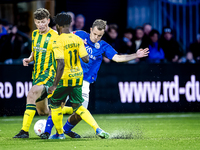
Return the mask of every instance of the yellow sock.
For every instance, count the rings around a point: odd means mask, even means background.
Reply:
[[[58,133],[58,134],[62,134],[63,132],[63,128],[62,121],[63,117],[62,108],[60,107],[55,109],[51,108],[51,110],[52,120]]]
[[[34,116],[36,112],[36,105],[32,104],[27,104],[26,107],[26,109],[24,113],[23,121],[22,130],[26,131],[27,132],[28,132]]]
[[[73,112],[73,108],[72,107],[64,106],[62,110],[63,114],[72,114]]]
[[[84,106],[80,106],[77,110],[76,112],[79,116],[80,115],[81,118],[92,127],[95,131],[96,133],[96,129],[99,128],[99,127],[97,123],[94,118],[93,118],[91,114]]]

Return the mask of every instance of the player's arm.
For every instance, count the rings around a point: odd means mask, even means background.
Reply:
[[[84,63],[89,63],[89,55],[85,56],[81,58]]]
[[[29,57],[30,58],[24,58],[23,61],[23,66],[28,66],[28,64],[34,60],[33,46],[32,44],[32,51]],[[32,38],[33,40],[33,36],[34,32],[32,32]]]
[[[64,59],[56,59],[57,63],[57,69],[56,76],[54,81],[53,86],[49,87],[48,92],[49,93],[51,94],[56,88],[62,76],[64,70],[65,62],[64,64]]]
[[[63,41],[57,38],[57,41],[55,40],[52,45],[53,50],[55,59],[56,59],[57,63],[56,76],[54,80],[54,82],[52,86],[48,88],[48,93],[52,93],[56,88],[62,76],[64,69],[65,64],[64,61],[64,47],[62,42]]]
[[[84,43],[82,39],[80,37],[79,40],[80,44],[79,51],[80,57],[84,63],[89,63],[89,56],[84,45]]]
[[[149,50],[150,49],[146,48],[144,49],[140,49],[135,53],[127,55],[121,55],[115,54],[112,59],[113,61],[118,62],[125,62],[138,58],[140,58],[148,56]]]
[[[34,53],[32,51],[29,57],[30,58],[24,58],[23,60],[23,64],[24,66],[28,66],[28,64],[34,60]]]

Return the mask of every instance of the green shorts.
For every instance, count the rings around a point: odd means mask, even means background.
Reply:
[[[52,97],[51,98],[51,106],[55,108],[57,108],[61,106],[61,103],[66,101],[67,96],[69,96],[69,99],[71,103],[80,104],[78,103],[82,104],[84,101],[84,99],[82,97],[82,84],[81,86],[67,87],[63,86],[63,82],[64,81],[60,80],[59,84],[56,89]]]
[[[43,75],[39,75],[38,78],[34,79],[33,81],[33,85],[39,85],[37,86],[42,85],[44,85],[45,89],[45,90],[42,94],[36,101],[37,102],[38,102],[48,97],[48,98],[52,96],[52,94],[48,94],[47,92],[48,88],[49,87],[53,85],[54,78],[52,75],[51,77],[47,74],[41,74]]]

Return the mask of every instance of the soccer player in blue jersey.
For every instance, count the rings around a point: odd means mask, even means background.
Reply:
[[[106,21],[100,19],[96,19],[98,20],[95,20],[90,30],[90,34],[84,31],[75,31],[74,34],[75,34],[82,38],[85,42],[85,46],[87,51],[89,55],[89,63],[85,63],[81,60],[81,64],[84,73],[82,91],[82,96],[84,99],[83,105],[86,109],[88,106],[89,100],[89,96],[90,88],[89,90],[90,83],[96,82],[97,74],[103,59],[103,55],[107,57],[107,58],[116,62],[126,62],[132,60],[136,58],[140,58],[148,56],[149,50],[148,52],[148,48],[143,49],[139,49],[136,53],[127,55],[119,55],[109,44],[102,40],[101,39],[104,34],[106,26]],[[64,129],[64,133],[73,138],[80,138],[80,135],[72,131],[71,130],[75,127],[77,123],[81,121],[81,117],[73,112],[73,108],[65,106],[64,108],[63,106],[63,114],[72,114],[68,119],[66,123],[63,128]],[[53,126],[53,124],[51,120],[51,116],[49,116],[46,127],[45,132],[43,137],[48,138],[51,133],[51,130]],[[97,136],[101,131],[98,131],[100,132],[96,132]]]

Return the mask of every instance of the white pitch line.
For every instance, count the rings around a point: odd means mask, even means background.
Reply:
[[[100,117],[100,119],[135,119],[133,118],[137,119],[140,118],[138,119],[142,118],[140,119],[145,118],[179,118],[194,117],[200,117],[200,115],[192,114],[187,114],[189,115],[185,114],[187,115],[151,115],[153,116],[149,115],[147,116],[143,115],[139,115],[127,116],[112,116]]]
[[[96,116],[96,118],[101,119],[137,119],[148,118],[146,119],[151,118],[179,118],[194,117],[200,117],[200,114],[188,114],[180,115],[176,114],[178,115],[137,115],[121,116],[121,115],[119,116],[115,115],[117,116],[112,115],[114,116],[110,116],[100,117]],[[0,119],[0,123],[2,121],[23,121],[23,119],[22,118],[18,118],[14,119],[12,118],[9,118],[5,119]],[[32,120],[37,120],[40,118],[35,118]]]
[[[6,121],[4,122],[9,121],[23,121],[23,118],[18,118],[14,119],[12,118],[9,118],[5,119],[0,119],[0,123],[2,121]],[[33,118],[33,120],[39,120],[39,118]],[[42,118],[41,117],[41,119],[42,119]]]

